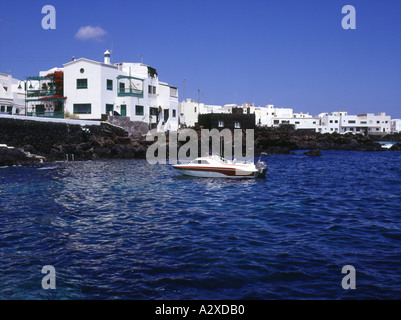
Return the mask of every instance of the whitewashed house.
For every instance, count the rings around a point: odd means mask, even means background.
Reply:
[[[183,126],[191,127],[195,126],[198,122],[198,118],[199,114],[218,113],[229,113],[233,110],[231,105],[225,105],[224,107],[217,105],[206,105],[202,103],[192,100],[189,98],[179,103],[180,113],[180,124]]]
[[[330,114],[326,113],[319,114],[320,123],[317,129],[318,132],[325,133],[330,133],[337,132],[343,134],[347,133],[360,134],[384,134],[392,132],[391,121],[391,117],[387,115],[383,112],[376,115],[370,113],[358,115],[350,115],[345,111],[338,111]]]
[[[107,115],[117,115],[127,117],[132,121],[139,121],[147,123],[151,127],[164,131],[170,130],[174,131],[178,130],[179,121],[178,106],[178,89],[158,80],[157,70],[141,63],[123,63],[111,64],[109,51],[105,51],[104,56],[104,61],[100,62],[82,58],[64,64],[64,79],[65,111],[82,119],[90,119],[97,120]]]

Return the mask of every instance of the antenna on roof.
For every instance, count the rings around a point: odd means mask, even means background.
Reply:
[[[143,64],[143,55],[141,54],[136,55],[140,58],[141,64]]]

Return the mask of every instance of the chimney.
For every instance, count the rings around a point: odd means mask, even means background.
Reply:
[[[107,64],[111,64],[110,61],[110,53],[107,49],[104,53],[104,63]]]

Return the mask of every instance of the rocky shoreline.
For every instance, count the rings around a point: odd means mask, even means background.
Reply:
[[[105,123],[97,125],[83,127],[77,124],[73,124],[13,119],[2,119],[0,121],[0,146],[0,166],[26,164],[70,160],[81,161],[97,159],[145,159],[148,146],[154,141],[147,142],[144,136],[140,137],[130,137],[126,131],[121,128]],[[312,156],[319,156],[321,150],[387,151],[371,137],[349,134],[341,135],[336,133],[330,134],[323,134],[307,131],[299,131],[288,128],[259,128],[255,130],[255,155],[260,153],[275,154],[289,154],[295,150],[308,150],[312,152],[306,154]],[[398,136],[382,137],[383,141],[400,141]],[[396,144],[389,150],[396,151],[401,151],[401,144]],[[4,147],[5,144],[13,148]]]
[[[36,163],[36,160],[22,156],[25,153],[43,157],[45,162],[63,161],[67,159],[71,160],[72,158],[76,161],[82,161],[103,158],[112,159],[145,158],[147,147],[150,143],[146,141],[144,137],[134,138],[129,137],[126,131],[118,127],[105,123],[99,125],[87,126],[83,127],[77,124],[73,124],[49,122],[41,122],[28,120],[6,119],[0,119],[0,143],[14,148],[0,148],[0,166],[10,165],[14,156],[14,164],[25,164]]]

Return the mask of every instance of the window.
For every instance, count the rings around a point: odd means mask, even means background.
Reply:
[[[354,120],[349,120],[348,122],[349,124],[353,124],[357,122]]]
[[[224,127],[224,121],[220,120],[218,122],[218,127]]]
[[[35,110],[37,114],[44,114],[45,112],[45,105],[43,104],[39,104],[35,106]]]
[[[74,114],[90,114],[91,112],[91,104],[74,104],[73,109],[74,107]]]
[[[330,123],[333,123],[333,120],[330,120]]]
[[[151,94],[156,94],[156,87],[154,86],[148,85],[148,93]]]
[[[136,105],[135,108],[135,115],[143,116],[144,114],[144,106],[138,105]]]
[[[150,111],[150,115],[153,116],[158,117],[158,108],[152,108],[151,106]]]
[[[241,128],[241,126],[240,122],[236,121],[234,124],[234,128]]]
[[[5,107],[3,104],[0,108],[0,112],[5,112]]]
[[[121,82],[119,84],[120,93],[125,93],[125,83]]]
[[[178,97],[178,89],[174,87],[170,87],[170,96],[173,97]]]
[[[87,83],[87,79],[77,79],[77,89],[87,89],[88,85]]]
[[[338,123],[338,120],[335,120],[335,123]]]
[[[107,90],[113,90],[113,80],[107,79]]]
[[[106,104],[106,114],[110,114],[110,112],[113,116],[114,107],[113,109],[113,104]]]
[[[172,111],[172,117],[174,117],[175,119],[176,115],[176,111],[174,108]]]
[[[279,124],[279,120],[274,120],[274,124]]]
[[[295,121],[295,124],[300,124],[300,122],[299,121]]]

